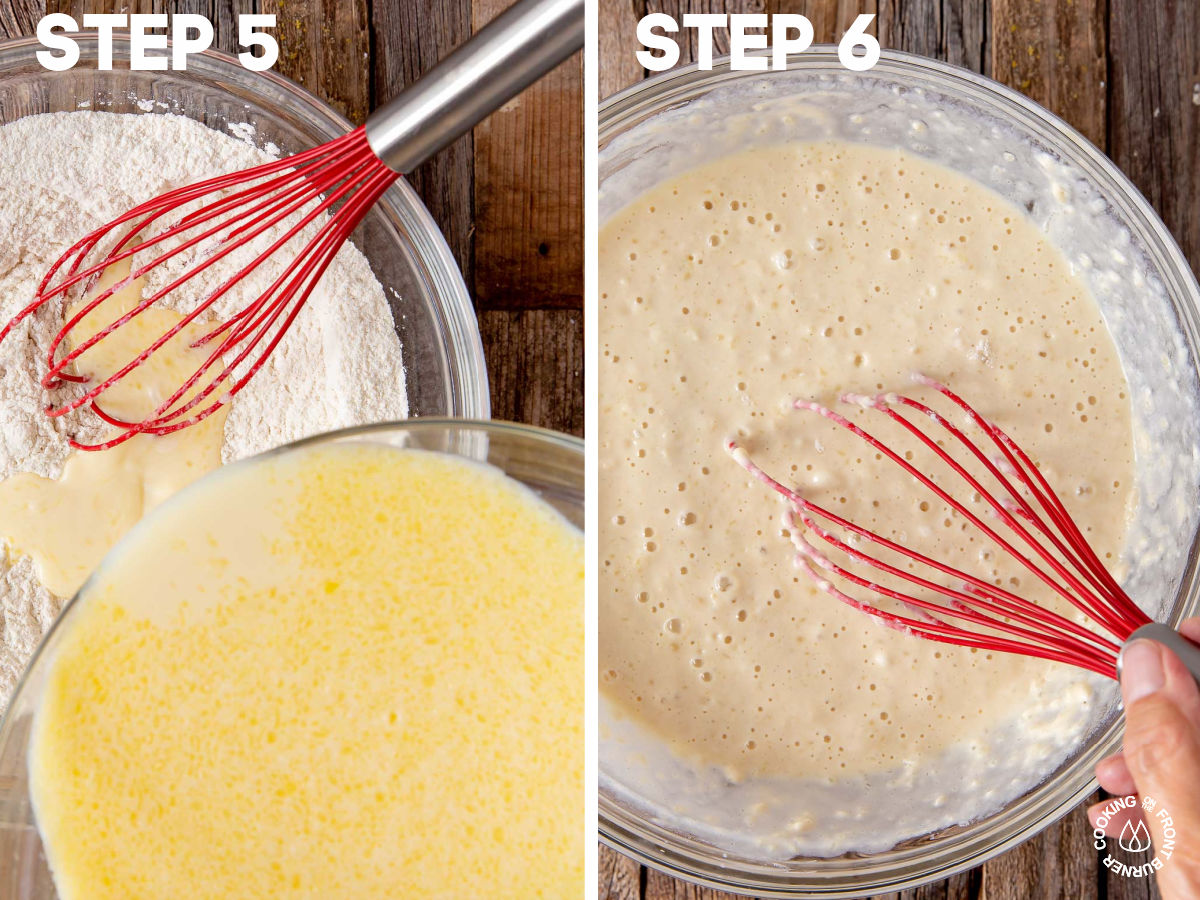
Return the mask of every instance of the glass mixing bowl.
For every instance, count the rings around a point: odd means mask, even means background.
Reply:
[[[599,211],[601,224],[642,192],[686,170],[750,146],[801,140],[838,139],[901,148],[971,176],[1025,209],[1088,283],[1112,332],[1131,385],[1137,441],[1139,518],[1184,509],[1183,526],[1150,547],[1149,560],[1125,584],[1133,596],[1161,600],[1163,618],[1174,623],[1198,607],[1196,516],[1193,509],[1200,473],[1191,450],[1200,440],[1196,377],[1200,326],[1200,292],[1187,262],[1152,208],[1117,167],[1064,122],[1019,94],[974,73],[921,57],[887,50],[869,73],[849,73],[827,46],[794,57],[787,72],[735,72],[721,59],[710,72],[688,67],[650,79],[609,98],[600,107]],[[776,861],[751,858],[702,838],[624,783],[615,751],[606,754],[604,717],[601,721],[599,824],[602,839],[612,847],[669,874],[721,889],[772,897],[853,897],[914,887],[974,866],[1022,842],[1072,810],[1095,788],[1092,766],[1117,748],[1123,723],[1111,704],[1081,746],[1042,783],[983,819],[908,840],[886,852]]]
[[[251,138],[259,148],[272,144],[287,156],[349,132],[351,123],[290,80],[271,72],[249,72],[233,58],[211,50],[189,56],[185,71],[129,71],[129,36],[113,36],[113,71],[97,70],[97,41],[94,35],[78,35],[81,59],[73,69],[51,73],[36,62],[35,51],[42,48],[35,38],[26,37],[0,43],[0,124],[33,114],[90,110],[138,114],[180,114],[227,133],[243,122],[253,127]],[[392,305],[395,323],[403,348],[410,415],[489,417],[490,405],[482,345],[470,297],[446,241],[413,189],[401,178],[378,201],[351,238],[369,262]]]
[[[239,466],[254,465],[256,459],[316,444],[335,443],[372,443],[453,454],[495,466],[533,491],[579,529],[584,529],[584,444],[580,439],[548,430],[510,423],[457,419],[429,418],[365,426],[312,437],[233,464]],[[32,720],[45,687],[50,657],[72,621],[80,594],[67,605],[33,657],[0,726],[0,900],[57,900],[55,891],[33,815],[28,786],[27,757]],[[166,503],[187,502],[188,494],[205,490],[203,478]],[[123,541],[136,542],[146,527],[137,527]],[[121,543],[110,554],[121,553]],[[153,528],[153,513],[148,521]]]

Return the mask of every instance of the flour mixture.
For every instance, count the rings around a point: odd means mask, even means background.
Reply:
[[[1039,460],[1103,559],[1117,568],[1132,504],[1133,454],[1128,389],[1112,339],[1088,290],[1022,211],[974,181],[904,152],[844,143],[814,143],[756,149],[709,164],[645,193],[609,220],[601,233],[600,665],[602,692],[617,725],[651,731],[695,773],[680,784],[645,775],[641,790],[705,835],[760,835],[758,852],[778,856],[881,850],[904,838],[990,813],[1046,775],[1082,737],[1097,702],[1098,679],[1065,666],[923,642],[888,629],[817,591],[796,568],[777,500],[725,456],[721,443],[734,435],[764,469],[789,479],[814,501],[883,534],[913,533],[949,563],[1048,603],[1048,599],[971,539],[969,527],[928,503],[929,496],[834,426],[790,408],[797,397],[834,405],[842,392],[912,391],[917,369],[951,386],[1005,428]]]
[[[74,457],[66,439],[79,429],[79,420],[49,419],[41,413],[48,399],[39,384],[49,341],[62,325],[61,311],[45,310],[0,345],[0,534],[7,552],[0,564],[0,707],[4,704],[31,652],[67,597],[111,542],[150,507],[206,469],[317,432],[374,421],[405,418],[407,411],[401,350],[387,299],[364,257],[349,244],[341,250],[271,360],[234,400],[207,447],[203,426],[180,433],[180,441],[144,437],[125,457]],[[26,117],[0,129],[0,319],[5,320],[30,301],[48,266],[82,235],[138,203],[172,188],[267,161],[268,155],[249,144],[180,116],[77,112]],[[230,307],[263,291],[278,273],[278,259],[249,277],[227,301]],[[199,297],[215,288],[228,271],[212,269],[189,284]],[[107,426],[93,424],[84,438],[99,437]],[[77,530],[77,542],[61,523],[70,521]],[[239,123],[238,136],[247,137],[253,129]]]

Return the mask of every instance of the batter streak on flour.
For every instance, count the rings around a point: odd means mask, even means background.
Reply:
[[[5,320],[30,300],[49,265],[79,237],[136,204],[175,187],[263,162],[269,157],[251,145],[180,116],[76,112],[27,117],[0,128],[0,318]],[[341,250],[275,354],[228,409],[220,455],[227,462],[323,430],[407,416],[401,350],[388,303],[365,258],[349,244]],[[0,480],[21,472],[57,479],[71,451],[65,438],[78,423],[46,418],[41,412],[47,399],[38,382],[51,336],[61,327],[62,319],[47,310],[0,345]],[[36,644],[57,613],[63,599],[42,585],[30,558],[12,547],[0,562],[0,709]],[[286,260],[270,260],[223,302],[230,307],[260,293],[278,274]],[[189,284],[201,297],[218,285],[230,269],[215,266]],[[253,131],[241,123],[231,127],[244,137]],[[228,262],[235,268],[245,262],[235,253]]]
[[[723,454],[722,441],[735,434],[764,470],[783,473],[815,501],[884,534],[909,531],[940,559],[1048,602],[1035,585],[1020,584],[919,489],[827,422],[789,409],[796,396],[833,404],[842,392],[911,391],[910,374],[919,368],[975,401],[1039,459],[1103,558],[1115,566],[1122,548],[1133,480],[1129,402],[1120,362],[1096,305],[1059,252],[1008,202],[960,175],[897,151],[846,144],[812,144],[754,150],[705,166],[641,196],[610,220],[601,234],[601,684],[611,705],[669,740],[673,752],[727,786],[763,783],[764,809],[722,810],[715,800],[699,811],[718,830],[752,833],[773,802],[788,819],[770,853],[830,853],[871,848],[996,809],[1058,763],[1086,726],[1095,682],[1065,666],[914,641],[819,593],[795,570],[775,499]],[[796,804],[786,810],[787,784],[795,784]],[[665,787],[663,803],[680,805]]]

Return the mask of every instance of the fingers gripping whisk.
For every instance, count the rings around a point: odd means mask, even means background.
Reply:
[[[51,390],[78,387],[46,410],[49,416],[62,416],[84,408],[118,429],[116,435],[95,443],[72,442],[80,450],[106,449],[139,434],[166,435],[204,420],[230,401],[265,363],[299,313],[330,262],[376,200],[399,176],[378,159],[361,127],[339,139],[297,155],[174,190],[139,205],[83,237],[55,262],[38,288],[35,298],[0,330],[1,341],[23,320],[49,305],[66,307],[65,323],[50,343],[42,385]],[[159,353],[187,328],[191,347],[204,350],[189,377],[141,419],[123,418],[105,407],[106,394]],[[190,280],[212,267],[221,279],[217,290],[177,306],[181,316],[104,378],[86,372],[86,354],[150,309],[186,297]],[[240,290],[247,278],[283,247],[287,252],[275,275],[262,292]],[[156,277],[163,284],[125,310],[115,311],[114,298],[134,281]],[[100,277],[120,265],[129,265],[129,275],[103,287]]]
[[[1083,614],[1098,631],[983,578],[913,549],[908,543],[868,529],[811,500],[767,474],[735,440],[725,445],[735,462],[788,501],[786,518],[800,568],[825,592],[889,626],[929,640],[1058,660],[1114,677],[1120,645],[1136,629],[1152,621],[1132,601],[1103,564],[1038,466],[1014,440],[946,386],[921,376],[919,383],[943,396],[953,411],[947,416],[914,397],[892,394],[869,397],[848,394],[843,400],[866,408],[893,423],[887,434],[907,435],[939,468],[936,474],[913,462],[913,456],[835,411],[803,400],[795,408],[818,415],[855,436],[920,485],[1049,590]]]

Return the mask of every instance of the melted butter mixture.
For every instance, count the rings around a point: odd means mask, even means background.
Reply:
[[[1030,740],[1072,746],[1093,690],[1084,674],[1052,663],[925,642],[891,630],[818,591],[793,564],[794,553],[780,519],[781,503],[725,455],[722,440],[735,435],[763,468],[840,514],[1045,604],[1056,602],[909,479],[844,432],[789,405],[799,397],[834,405],[843,392],[914,391],[910,375],[918,370],[948,384],[1012,434],[1040,463],[1104,560],[1116,568],[1134,498],[1129,401],[1119,358],[1095,303],[1060,253],[1007,201],[969,179],[905,153],[860,145],[825,143],[756,149],[692,171],[641,196],[605,224],[600,237],[600,666],[602,691],[618,710],[669,741],[675,753],[738,782],[757,777],[838,780],[936,765],[952,747],[987,760],[997,728],[1014,724]],[[979,815],[1009,799],[980,788]],[[892,440],[876,418],[861,420]]]
[[[102,568],[81,597],[51,663],[46,692],[35,718],[30,768],[32,798],[58,892],[63,900],[420,897],[579,898],[583,890],[583,537],[544,502],[497,470],[443,455],[362,444],[326,445],[233,466],[153,515]]]
[[[41,582],[60,598],[74,594],[107,552],[144,514],[197,478],[220,465],[226,408],[222,408],[199,424],[165,436],[139,435],[116,447],[97,452],[77,452],[67,459],[60,477],[52,480],[32,473],[18,473],[0,482],[0,536],[10,552],[31,557]],[[131,373],[105,391],[101,403],[109,414],[132,422],[145,418],[174,393],[211,352],[188,345],[208,330],[193,322]],[[74,372],[87,374],[96,385],[114,374],[183,318],[176,312],[151,306],[85,352],[75,361]],[[143,279],[132,279],[82,320],[69,336],[81,343],[142,302]],[[125,259],[106,269],[90,296],[129,279],[130,261]]]

